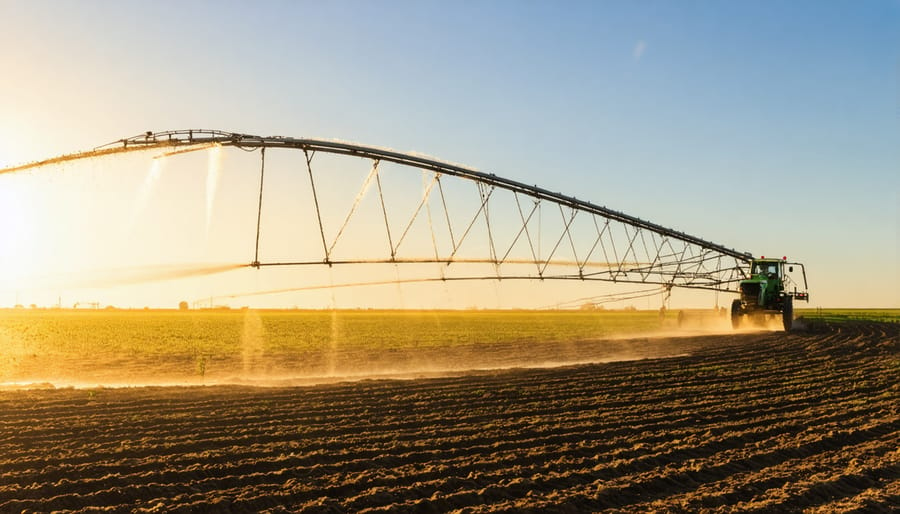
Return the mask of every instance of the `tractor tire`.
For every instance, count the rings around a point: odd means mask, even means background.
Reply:
[[[741,323],[742,309],[741,300],[737,299],[732,301],[731,312],[731,321],[733,329],[738,329]]]
[[[785,331],[790,331],[792,327],[793,317],[793,312],[792,297],[787,296],[784,301],[782,313],[783,320],[783,324]]]

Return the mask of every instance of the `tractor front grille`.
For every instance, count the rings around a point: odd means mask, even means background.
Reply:
[[[760,288],[760,284],[755,282],[750,283],[743,283],[740,285],[741,291],[741,299],[744,303],[754,305],[758,304],[759,298]]]

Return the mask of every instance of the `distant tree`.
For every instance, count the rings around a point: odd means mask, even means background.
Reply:
[[[189,309],[189,305],[187,301],[180,301],[178,305],[179,310],[187,310]]]

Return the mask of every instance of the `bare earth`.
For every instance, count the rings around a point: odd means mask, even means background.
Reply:
[[[673,357],[540,368],[430,374],[399,379],[299,386],[255,387],[233,385],[79,389],[9,390],[0,392],[0,511],[207,512],[523,512],[648,512],[730,512],[734,511],[889,512],[900,510],[900,325],[849,323],[790,333],[763,332],[630,341],[629,354],[639,359],[654,344]],[[589,361],[602,344],[575,349],[536,344],[517,350],[536,362]],[[512,349],[493,348],[506,356],[484,356],[484,363],[515,362]]]

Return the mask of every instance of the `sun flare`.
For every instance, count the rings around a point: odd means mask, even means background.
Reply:
[[[34,215],[32,211],[33,197],[27,176],[0,177],[0,289],[6,290],[27,287],[27,278],[33,276],[35,271],[30,264],[33,249],[35,226]]]

